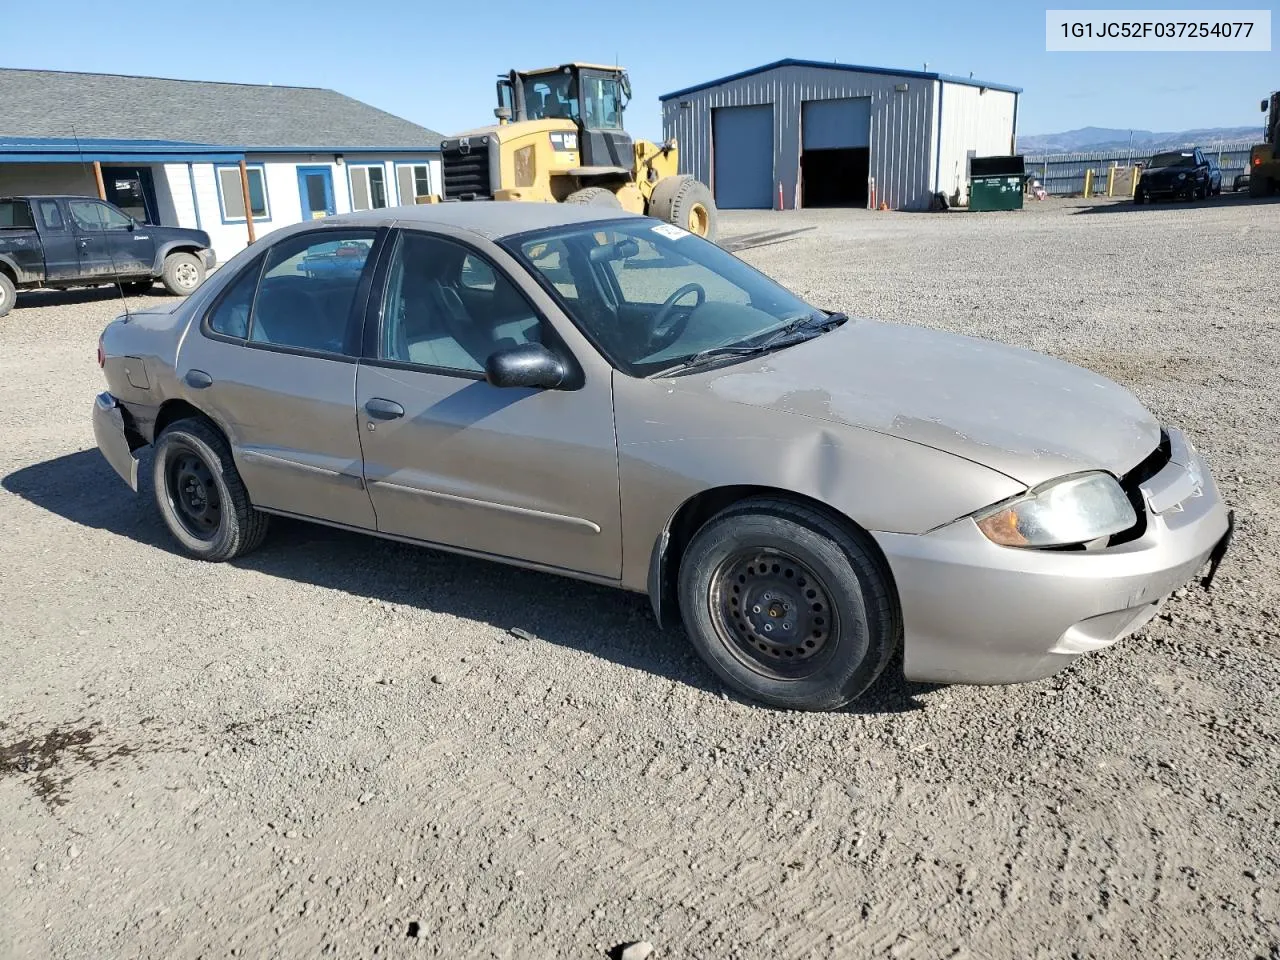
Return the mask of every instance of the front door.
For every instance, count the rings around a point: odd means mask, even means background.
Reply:
[[[152,275],[156,248],[147,226],[138,224],[112,205],[95,200],[76,198],[67,201],[71,220],[75,228],[81,276],[109,278]]]
[[[299,166],[297,170],[302,216],[304,220],[317,219],[335,214],[333,186],[331,169],[326,166]]]
[[[185,339],[175,373],[191,392],[193,402],[215,415],[230,437],[237,466],[254,503],[264,508],[363,529],[375,529],[373,509],[363,483],[359,428],[354,404],[363,302],[357,303],[361,280],[378,235],[372,230],[344,229],[298,234],[275,245],[221,294],[197,330]]]
[[[102,172],[106,199],[129,216],[143,224],[155,224],[159,222],[151,169],[144,167],[120,167],[102,166]]]
[[[588,377],[577,389],[494,388],[484,380],[484,362],[493,351],[531,341],[555,343],[544,320],[511,280],[482,255],[450,239],[417,231],[402,232],[387,271],[376,357],[361,361],[355,400],[365,460],[365,478],[382,532],[608,578],[620,577],[621,557],[619,486],[611,382],[607,376]]]

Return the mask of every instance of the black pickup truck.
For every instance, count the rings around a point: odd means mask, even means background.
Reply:
[[[180,296],[193,292],[216,262],[208,234],[199,230],[142,224],[112,205],[96,198],[77,196],[0,197],[0,317],[12,310],[19,290],[42,288],[62,289],[120,283],[125,293],[135,295],[145,292],[158,278],[169,292]]]

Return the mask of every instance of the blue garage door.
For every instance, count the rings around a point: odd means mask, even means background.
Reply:
[[[718,207],[725,209],[773,208],[773,105],[760,106],[726,107],[713,109],[713,142],[715,199]]]
[[[802,128],[803,150],[811,150],[869,147],[870,109],[870,98],[843,98],[837,99],[806,101],[802,103]]]

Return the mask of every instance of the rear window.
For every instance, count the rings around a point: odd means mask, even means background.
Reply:
[[[26,201],[14,200],[0,201],[0,228],[34,228],[34,222],[32,218],[29,205]]]

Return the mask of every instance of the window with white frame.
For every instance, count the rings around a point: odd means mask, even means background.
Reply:
[[[219,167],[217,171],[222,217],[224,222],[246,221],[244,194],[241,181],[240,170],[238,166]],[[270,220],[270,215],[264,169],[262,165],[249,165],[246,169],[250,210],[255,221]]]
[[[389,207],[384,164],[376,165],[349,165],[352,207],[353,211],[359,211]]]
[[[430,165],[425,164],[397,164],[397,173],[399,202],[403,205],[410,205],[416,203],[416,198],[431,195]]]

